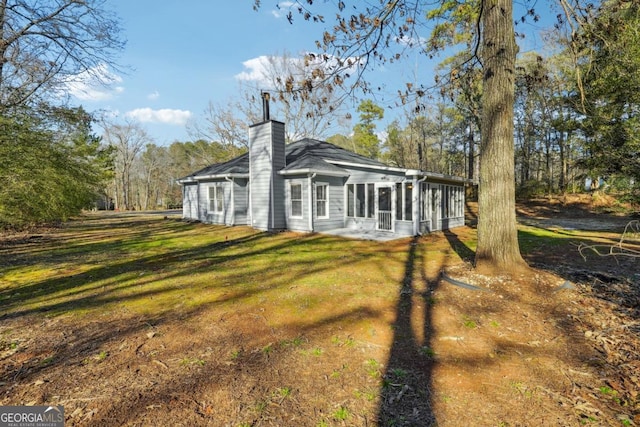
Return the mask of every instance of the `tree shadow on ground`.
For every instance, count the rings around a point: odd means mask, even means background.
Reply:
[[[473,263],[475,256],[475,252],[466,245],[459,237],[456,233],[451,230],[446,230],[442,233],[444,234],[452,249],[463,261]]]
[[[408,255],[405,264],[405,271],[399,291],[395,321],[393,325],[393,339],[384,375],[378,412],[379,426],[407,425],[414,426],[431,426],[437,424],[432,409],[433,392],[432,381],[433,353],[430,346],[430,341],[432,334],[430,293],[436,289],[438,280],[429,280],[425,272],[423,255],[421,251],[422,246],[415,236],[409,243]],[[421,331],[414,331],[415,318],[421,319]]]

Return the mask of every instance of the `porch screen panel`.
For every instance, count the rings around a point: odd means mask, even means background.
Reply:
[[[404,220],[411,221],[412,219],[413,208],[412,204],[413,198],[413,187],[412,183],[405,183],[404,188]]]
[[[449,216],[449,203],[450,205],[449,188],[451,188],[447,185],[444,186],[444,188],[442,200],[443,210],[443,218],[448,218]]]
[[[365,217],[366,200],[365,191],[365,184],[356,184],[356,217]]]
[[[347,216],[350,217],[354,217],[355,195],[354,189],[354,185],[352,184],[348,184],[347,187]]]
[[[375,213],[375,185],[370,183],[371,184],[367,184],[367,217],[369,218],[373,218]]]
[[[428,218],[428,201],[429,203],[428,194],[428,184],[424,182],[420,184],[420,202],[421,200],[420,207],[420,220],[425,222]]]
[[[402,188],[402,184],[397,182],[396,187],[396,220],[403,220],[403,203]]]

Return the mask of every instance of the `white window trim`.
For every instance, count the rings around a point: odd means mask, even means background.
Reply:
[[[207,187],[207,198],[208,202],[207,207],[207,212],[211,214],[223,214],[225,209],[224,190],[224,185],[221,183],[216,183],[218,184],[211,185]],[[222,191],[221,210],[217,210],[218,204],[218,191],[219,187]],[[212,200],[213,202],[214,210],[211,209],[211,204]],[[213,188],[213,198],[211,198],[211,192]]]
[[[302,183],[298,182],[290,182],[289,185],[289,217],[292,218],[302,219],[304,210],[303,205],[303,197],[304,199],[303,191],[303,187]],[[300,202],[300,215],[293,215],[293,204],[294,200],[292,196],[293,195],[292,186],[300,186],[300,199],[295,200]]]
[[[314,194],[316,213],[316,217],[319,219],[327,219],[330,217],[329,206],[330,193],[329,191],[330,187],[328,183],[318,182],[315,186]],[[319,201],[317,198],[317,187],[325,187],[325,197],[324,201],[325,205],[325,211],[326,215],[319,215],[317,210],[317,206]]]

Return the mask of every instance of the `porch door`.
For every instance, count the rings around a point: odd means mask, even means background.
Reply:
[[[376,185],[375,193],[376,201],[376,229],[384,231],[394,231],[393,210],[393,186],[389,185]]]

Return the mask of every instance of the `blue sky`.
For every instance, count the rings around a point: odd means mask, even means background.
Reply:
[[[253,0],[212,1],[208,0],[170,0],[160,2],[156,0],[108,0],[106,5],[122,19],[123,37],[128,41],[119,61],[127,70],[118,72],[104,70],[113,82],[107,87],[76,87],[72,93],[75,97],[75,103],[83,105],[89,111],[108,111],[118,119],[130,118],[140,122],[157,144],[166,146],[175,140],[185,141],[194,139],[187,131],[187,123],[201,120],[208,103],[222,104],[238,94],[240,80],[250,79],[260,72],[258,57],[286,53],[294,55],[307,51],[315,51],[315,40],[321,37],[323,25],[309,23],[296,16],[294,24],[290,26],[285,16],[289,2],[280,2],[280,9],[276,8],[276,1],[263,0],[261,10],[253,11]],[[394,91],[413,79],[416,64],[409,65],[405,63],[395,68],[389,66],[376,68],[371,75]],[[432,65],[422,62],[417,70],[422,83],[432,84]],[[403,111],[397,108],[385,112],[386,119],[379,129]],[[317,2],[320,8],[326,7],[329,15],[333,9],[331,2]]]

